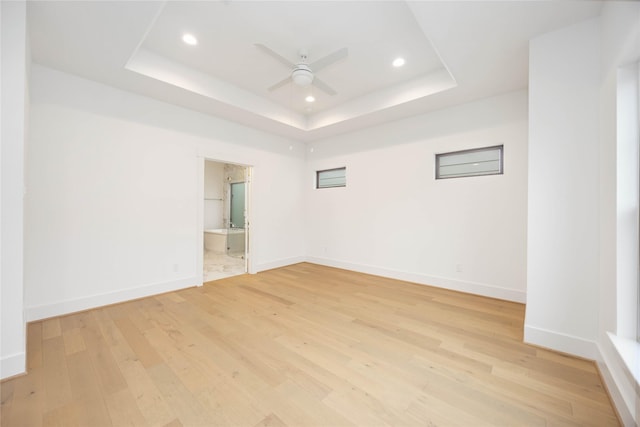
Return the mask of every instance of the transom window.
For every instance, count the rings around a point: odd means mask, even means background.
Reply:
[[[464,177],[488,175],[503,174],[503,145],[481,148],[446,153],[436,154],[436,179]]]
[[[341,187],[346,187],[346,167],[338,168],[316,171],[316,189],[324,188]]]

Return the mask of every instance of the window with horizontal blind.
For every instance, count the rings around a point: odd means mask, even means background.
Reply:
[[[477,176],[503,174],[503,145],[495,146],[452,152],[436,154],[436,173],[435,178],[440,179]]]
[[[337,168],[325,170],[321,170],[316,172],[316,188],[318,189],[322,188],[345,187],[346,185],[346,167],[340,167],[342,168]]]

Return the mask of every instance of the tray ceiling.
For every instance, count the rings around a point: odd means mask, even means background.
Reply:
[[[476,99],[527,87],[528,40],[535,35],[595,16],[600,12],[601,2],[565,1],[444,2],[366,1],[265,1],[83,2],[31,1],[28,6],[32,58],[36,62],[94,80],[268,131],[303,140],[312,140]],[[332,97],[314,86],[285,85],[273,91],[267,89],[290,74],[291,70],[254,45],[261,43],[293,63],[298,62],[298,50],[307,49],[309,63],[343,48],[348,48],[348,56],[320,70],[315,75],[337,91]],[[181,37],[186,33],[194,35],[199,42],[194,46],[185,44]],[[392,67],[392,60],[400,56],[407,62],[401,67]],[[314,95],[315,103],[305,102],[305,96]]]

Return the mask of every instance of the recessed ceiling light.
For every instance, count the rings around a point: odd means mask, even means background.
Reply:
[[[401,57],[399,57],[395,59],[392,64],[395,67],[400,67],[404,65],[405,63],[405,59]]]
[[[183,42],[189,45],[194,46],[198,44],[198,41],[194,35],[187,33],[185,34],[184,34],[182,38]]]
[[[315,97],[311,95],[308,95],[305,99],[306,102],[311,103],[315,101]]]

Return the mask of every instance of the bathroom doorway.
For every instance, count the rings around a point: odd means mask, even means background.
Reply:
[[[205,160],[204,181],[203,244],[203,282],[208,282],[246,273],[248,269],[248,243],[247,198],[248,194],[247,187],[249,179],[249,167],[245,166],[208,160]]]

